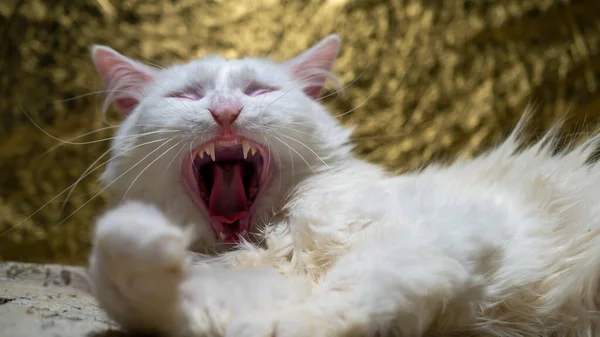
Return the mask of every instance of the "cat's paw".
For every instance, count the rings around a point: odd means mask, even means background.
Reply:
[[[181,273],[186,255],[187,242],[185,232],[180,228],[172,224],[160,211],[153,207],[142,203],[131,202],[104,214],[98,221],[94,239],[94,257],[101,260],[105,271],[113,273],[118,277],[130,278],[142,274],[155,274],[155,276],[176,275]]]
[[[160,321],[172,320],[172,311],[178,304],[178,288],[185,276],[187,237],[184,231],[170,222],[162,213],[152,206],[136,202],[131,202],[108,212],[98,220],[94,238],[90,267],[90,273],[95,295],[103,308],[114,319],[126,327],[134,328],[138,325],[152,325],[139,321],[151,318]]]

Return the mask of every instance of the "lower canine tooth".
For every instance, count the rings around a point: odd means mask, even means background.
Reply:
[[[241,237],[246,237],[248,233],[247,232],[246,230],[243,230],[240,234]]]
[[[219,234],[220,239],[224,241],[226,238],[226,237],[225,233],[221,232]]]

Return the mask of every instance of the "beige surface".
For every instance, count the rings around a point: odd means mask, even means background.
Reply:
[[[82,269],[55,265],[36,265],[12,263],[0,264],[0,337],[116,337],[125,336],[112,328],[115,327],[96,306],[94,300],[87,292],[86,284],[82,276]]]

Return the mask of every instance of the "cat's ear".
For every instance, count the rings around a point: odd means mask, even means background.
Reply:
[[[331,78],[335,80],[335,76],[331,72],[334,63],[338,55],[341,42],[338,35],[334,34],[328,36],[312,47],[299,55],[283,63],[284,65],[288,67],[292,73],[304,86],[303,90],[309,96],[316,100],[320,96],[327,78]]]
[[[102,79],[105,89],[107,93],[103,108],[105,111],[113,103],[118,111],[124,116],[128,115],[139,103],[143,96],[144,88],[153,80],[155,69],[126,57],[109,47],[96,45],[92,49],[92,57],[95,67]]]

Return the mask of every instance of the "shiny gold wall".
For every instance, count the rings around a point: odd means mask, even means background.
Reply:
[[[97,197],[61,224],[66,217],[93,197],[100,188],[95,182],[98,170],[79,184],[61,214],[63,196],[53,198],[72,183],[107,147],[107,142],[62,146],[45,153],[59,143],[36,128],[26,114],[48,133],[63,140],[105,126],[99,110],[100,99],[96,94],[68,100],[100,89],[88,55],[92,43],[107,44],[129,56],[164,65],[218,52],[230,58],[242,55],[271,55],[278,60],[291,56],[330,33],[339,32],[345,44],[335,71],[348,86],[345,97],[326,100],[336,115],[351,111],[339,118],[349,125],[358,125],[355,135],[359,155],[397,169],[417,168],[430,161],[454,158],[459,151],[472,155],[494,144],[514,126],[525,106],[532,101],[538,109],[533,120],[536,131],[545,129],[554,119],[568,111],[570,130],[581,130],[584,123],[595,127],[600,113],[600,1],[515,0],[372,1],[362,0],[294,1],[272,0],[172,0],[168,1],[122,0],[75,1],[71,0],[1,0],[0,5],[0,233],[0,260],[84,262],[89,243],[90,225],[104,201]],[[79,140],[90,141],[110,136],[110,129]]]

